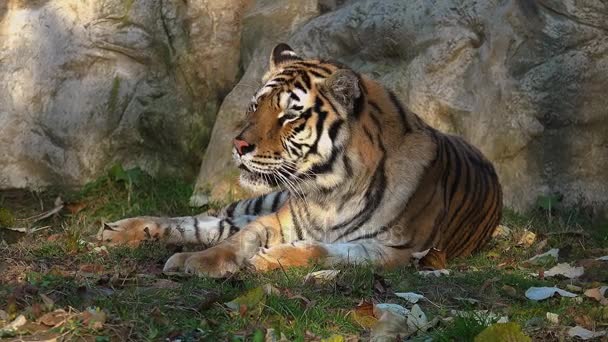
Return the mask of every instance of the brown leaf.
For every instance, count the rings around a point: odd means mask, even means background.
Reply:
[[[91,329],[96,330],[101,330],[105,323],[106,319],[106,315],[104,311],[97,309],[90,308],[80,314],[80,317],[84,325]]]
[[[363,301],[353,310],[352,315],[353,319],[362,327],[365,329],[371,329],[377,324],[378,320],[374,315],[374,304],[370,301]]]
[[[83,264],[79,266],[79,268],[80,272],[87,273],[95,273],[97,274],[104,273],[105,269],[103,265],[97,264]]]
[[[589,289],[584,292],[584,295],[587,297],[592,298],[599,302],[603,305],[608,305],[608,300],[605,296],[607,289],[608,291],[608,286],[601,286],[603,287],[598,287]]]
[[[594,330],[595,328],[595,323],[593,319],[589,316],[583,314],[583,315],[575,317],[574,320],[576,324],[590,330]]]
[[[158,279],[150,286],[154,288],[165,289],[176,289],[180,287],[182,285],[178,282],[177,282],[167,279]]]
[[[42,324],[47,326],[52,327],[58,326],[64,323],[71,316],[67,312],[62,309],[59,309],[52,312],[47,313],[38,319],[38,322]]]
[[[87,204],[83,202],[72,202],[65,204],[64,207],[67,210],[72,214],[76,214],[81,211],[87,207]]]
[[[518,246],[527,247],[529,247],[535,242],[536,238],[536,234],[530,231],[526,230],[524,230],[524,231],[521,235],[517,243]]]
[[[446,252],[435,248],[431,248],[425,256],[420,259],[419,264],[419,269],[426,270],[437,270],[446,269],[447,265],[447,257]]]

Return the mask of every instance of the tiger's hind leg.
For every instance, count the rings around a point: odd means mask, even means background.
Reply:
[[[285,267],[304,266],[311,262],[318,262],[325,266],[334,266],[338,264],[370,264],[385,267],[390,267],[409,264],[411,256],[411,250],[403,249],[394,249],[373,241],[357,243],[326,243],[310,241],[298,241],[291,243],[282,244],[266,249],[262,249],[248,261],[257,271],[268,271]]]

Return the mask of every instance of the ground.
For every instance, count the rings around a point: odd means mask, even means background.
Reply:
[[[209,340],[256,341],[279,340],[282,334],[286,340],[366,340],[377,335],[381,325],[372,312],[378,303],[394,303],[411,310],[413,305],[394,293],[413,292],[426,296],[417,303],[433,326],[425,332],[397,333],[417,340],[458,341],[472,340],[504,315],[533,340],[565,340],[570,327],[578,325],[593,331],[605,330],[608,323],[608,307],[584,295],[583,291],[608,284],[608,262],[594,259],[608,255],[608,230],[606,224],[591,221],[582,209],[560,209],[552,198],[540,198],[538,209],[524,215],[506,211],[502,225],[510,229],[474,256],[451,261],[435,268],[449,268],[450,275],[424,277],[414,266],[395,270],[379,270],[364,266],[344,266],[334,279],[305,281],[307,273],[322,270],[315,264],[305,268],[280,270],[260,275],[245,271],[227,279],[219,280],[162,273],[163,262],[178,249],[149,243],[138,248],[102,248],[94,239],[102,222],[138,215],[188,215],[200,212],[187,206],[192,187],[180,180],[152,178],[137,170],[125,170],[117,166],[105,176],[79,190],[49,189],[42,192],[5,191],[0,194],[0,328],[22,315],[28,323],[15,330],[0,329],[0,338],[21,340],[48,339],[107,341],[112,340],[177,340],[186,341]],[[584,266],[586,273],[575,279],[543,277],[545,271],[556,263],[553,259],[532,265],[525,260],[552,248],[560,248],[559,261]],[[555,286],[575,292],[578,298],[555,297],[536,302],[525,298],[524,291],[533,286]],[[35,215],[53,208],[58,195],[66,205],[56,214],[38,221]],[[29,235],[2,228],[23,227],[30,229]],[[557,314],[557,321],[548,319],[547,313]],[[457,315],[456,310],[470,313]]]

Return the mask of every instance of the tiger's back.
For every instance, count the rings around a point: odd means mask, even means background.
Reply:
[[[413,228],[410,241],[414,244],[419,244],[417,249],[424,250],[433,247],[445,251],[449,258],[468,255],[485,244],[500,221],[502,208],[502,193],[500,184],[492,164],[474,147],[459,137],[443,134],[433,130],[432,136],[436,146],[436,156],[419,182],[418,187],[408,202],[402,221],[402,226]]]

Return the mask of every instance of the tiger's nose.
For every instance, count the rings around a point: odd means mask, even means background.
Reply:
[[[234,139],[233,143],[236,149],[237,153],[241,156],[254,150],[255,146],[250,144],[244,140],[241,139],[238,137]]]

